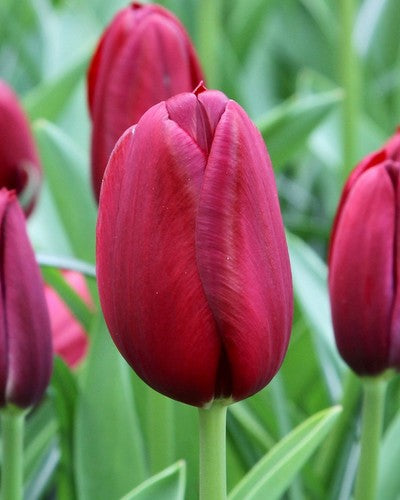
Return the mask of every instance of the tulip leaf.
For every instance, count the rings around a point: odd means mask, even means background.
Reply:
[[[148,479],[122,498],[121,500],[167,500],[171,499],[178,500],[184,500],[185,496],[186,472],[186,466],[184,461],[178,461],[177,463],[169,467]]]
[[[74,144],[60,129],[46,121],[40,120],[34,124],[34,131],[37,140],[45,174],[60,218],[69,239],[75,257],[90,262],[94,262],[94,241],[96,214],[96,210],[88,179],[88,170],[82,157]]]
[[[257,119],[256,124],[264,138],[273,164],[275,168],[281,167],[297,153],[305,144],[311,133],[321,122],[340,102],[342,98],[342,92],[336,89],[331,91],[323,92],[316,94],[292,98],[280,105],[276,107],[264,116]]]
[[[41,118],[49,120],[54,120],[61,114],[68,102],[68,101],[80,80],[84,75],[93,48],[92,43],[83,50],[74,64],[53,80],[45,81],[31,91],[24,97],[23,102],[25,110],[32,121]]]
[[[399,498],[400,484],[400,476],[398,472],[398,466],[400,459],[400,442],[399,438],[400,432],[400,413],[393,420],[386,431],[381,445],[379,471],[378,488],[377,498],[381,498],[387,500],[396,500]]]
[[[129,375],[129,368],[113,344],[101,314],[96,317],[91,334],[91,343],[78,398],[75,432],[75,467],[78,495],[81,500],[105,500],[119,498],[146,479],[146,468],[142,436]]]
[[[295,294],[297,300],[314,333],[314,341],[318,352],[322,371],[325,377],[326,383],[333,401],[337,401],[340,397],[342,390],[341,379],[344,369],[344,365],[339,356],[335,345],[330,312],[329,300],[327,292],[327,271],[326,266],[314,251],[304,242],[292,234],[287,234]]]
[[[56,291],[56,292],[69,308],[75,317],[81,324],[86,331],[89,331],[93,316],[93,312],[74,289],[67,282],[64,278],[61,272],[57,269],[46,267],[42,267],[42,274],[45,282]]]
[[[237,500],[266,499],[271,500],[279,498],[291,484],[296,474],[323,440],[340,414],[341,408],[337,406],[320,412],[314,415],[297,427],[271,449],[250,471],[234,489],[229,496],[229,500]]]

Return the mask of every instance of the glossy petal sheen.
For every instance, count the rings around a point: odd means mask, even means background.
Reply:
[[[39,190],[41,178],[41,169],[36,149],[27,119],[23,111],[15,94],[4,82],[0,80],[0,188],[4,187],[15,190],[18,196],[23,197],[22,201],[26,215],[30,214],[34,206]]]
[[[390,368],[400,368],[400,298],[398,280],[400,268],[399,253],[400,165],[400,135],[399,130],[381,150],[368,156],[354,169],[345,186],[335,220],[330,245],[329,268],[329,282],[333,322],[338,348],[344,359],[355,372],[361,375],[376,375]]]
[[[118,348],[137,373],[156,390],[185,403],[202,406],[217,398],[243,399],[262,388],[275,374],[281,363],[289,340],[292,312],[292,294],[290,268],[272,169],[261,137],[241,108],[218,91],[208,91],[198,94],[181,94],[155,106],[145,113],[135,128],[127,131],[117,145],[111,157],[103,182],[97,231],[97,270],[101,303],[109,329]]]
[[[177,18],[164,9],[156,5],[143,5],[135,3],[118,13],[103,35],[92,61],[88,77],[88,99],[93,124],[92,143],[92,175],[96,198],[99,196],[101,182],[105,168],[111,152],[117,140],[128,127],[136,123],[145,111],[153,105],[178,93],[193,90],[203,77],[200,67],[189,37]]]
[[[1,294],[1,306],[0,350],[1,354],[0,369],[0,406],[10,403],[23,408],[28,407],[38,402],[44,393],[50,378],[52,362],[51,336],[49,319],[43,289],[43,284],[35,258],[26,233],[24,217],[14,194],[2,189],[0,193],[0,218],[1,236],[0,245],[2,258],[0,272]]]

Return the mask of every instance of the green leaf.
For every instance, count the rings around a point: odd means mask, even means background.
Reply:
[[[88,170],[83,159],[73,143],[60,129],[46,121],[40,120],[34,124],[34,131],[38,144],[46,178],[49,184],[60,218],[68,236],[75,256],[88,262],[94,262],[94,249],[96,214],[96,209],[88,178]]]
[[[91,331],[91,345],[77,403],[77,412],[75,428],[75,465],[78,496],[81,500],[107,500],[119,498],[145,479],[146,469],[141,429],[139,427],[135,402],[129,376],[129,368],[112,342],[103,319],[99,313]]]
[[[400,434],[400,413],[393,420],[385,433],[381,446],[379,469],[378,489],[377,498],[388,500],[398,500],[400,489],[400,476],[398,472],[398,468],[400,459],[400,442],[399,438]]]
[[[42,274],[45,282],[55,290],[71,311],[77,320],[79,321],[86,331],[89,331],[92,322],[93,312],[71,286],[67,283],[62,274],[58,269],[50,268],[42,268]]]
[[[184,500],[185,496],[186,472],[186,466],[184,461],[178,461],[177,463],[169,467],[148,479],[122,498],[121,500],[168,500],[172,499],[177,500]]]
[[[80,80],[84,76],[90,55],[93,49],[93,44],[84,48],[74,64],[63,72],[60,76],[50,81],[46,81],[35,88],[26,95],[23,100],[24,107],[29,117],[32,121],[41,118],[54,121],[60,115]]]
[[[240,500],[263,499],[273,500],[279,498],[291,484],[296,474],[323,440],[331,428],[341,411],[341,407],[332,407],[314,415],[301,424],[282,440],[263,458],[257,463],[229,495],[229,500]]]
[[[282,167],[284,163],[291,159],[305,145],[308,138],[311,133],[321,122],[340,102],[342,98],[342,94],[340,90],[335,90],[316,94],[292,98],[275,108],[264,116],[256,120],[256,124],[264,138],[266,142],[274,167]]]
[[[301,240],[292,234],[287,234],[288,245],[290,254],[295,295],[304,314],[313,330],[316,348],[319,354],[320,365],[333,401],[337,401],[340,397],[342,392],[341,379],[344,369],[344,365],[339,356],[335,345],[330,312],[329,300],[327,292],[327,267],[313,250]]]

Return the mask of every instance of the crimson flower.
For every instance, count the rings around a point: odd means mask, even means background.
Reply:
[[[183,93],[158,104],[146,112],[135,127],[127,130],[115,147],[106,170],[100,199],[97,232],[97,275],[102,308],[112,337],[121,353],[142,379],[159,392],[180,401],[197,406],[206,406],[216,399],[241,400],[262,389],[275,375],[281,364],[287,348],[291,329],[293,298],[290,266],[275,182],[268,154],[260,134],[241,107],[220,92],[198,88],[195,93]]]
[[[52,356],[50,324],[44,294],[43,284],[38,266],[26,232],[24,215],[17,201],[15,194],[3,188],[0,192],[0,223],[1,233],[0,246],[2,258],[0,269],[0,288],[1,292],[0,315],[0,407],[12,404],[22,408],[30,407],[40,400],[49,382],[52,366]]]
[[[336,340],[339,351],[346,362],[358,375],[376,375],[389,368],[400,368],[400,299],[398,279],[400,271],[399,239],[400,235],[400,129],[382,149],[368,156],[354,169],[345,185],[334,223],[331,239],[329,261],[329,284],[333,322]]]
[[[193,90],[204,78],[192,44],[184,28],[177,18],[165,9],[157,5],[134,2],[116,15],[101,38],[91,63],[88,75],[88,99],[93,128],[92,133],[92,181],[95,194],[98,200],[103,174],[112,150],[116,142],[126,129],[137,122],[141,116],[149,107],[178,93]]]

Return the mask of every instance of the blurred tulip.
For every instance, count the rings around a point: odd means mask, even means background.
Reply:
[[[395,134],[381,150],[366,157],[352,172],[344,188],[332,231],[329,260],[329,283],[334,330],[339,351],[346,362],[358,375],[376,375],[389,368],[400,368],[400,299],[398,281],[400,266],[399,247],[400,228],[399,224],[400,194],[400,130]]]
[[[92,137],[92,181],[95,194],[98,201],[103,173],[116,142],[126,129],[137,122],[141,116],[149,107],[178,93],[193,90],[204,78],[191,42],[184,28],[176,17],[158,5],[134,2],[117,14],[103,35],[92,60],[88,75],[88,94],[89,108],[93,126]]]
[[[127,130],[114,149],[104,178],[100,201],[97,231],[97,271],[101,303],[110,332],[120,352],[143,380],[159,392],[180,401],[204,408],[215,399],[240,400],[252,395],[268,383],[280,367],[289,341],[292,317],[292,286],[289,260],[275,183],[269,157],[260,134],[240,106],[220,92],[198,88],[195,93],[182,93],[154,106],[143,115],[136,127]]]
[[[45,286],[45,294],[49,312],[52,332],[53,348],[54,352],[62,358],[71,368],[75,368],[85,357],[88,349],[88,338],[84,329],[61,298],[50,286]],[[93,308],[93,303],[83,275],[77,272],[71,271],[64,271],[63,276],[66,281],[89,307]]]
[[[41,169],[40,164],[28,121],[20,105],[16,95],[4,82],[0,80],[0,187],[4,187],[15,190],[26,215],[30,214],[34,206],[39,190],[41,182]]]
[[[10,403],[22,408],[26,408],[37,403],[41,399],[50,379],[52,364],[51,333],[42,280],[26,231],[24,216],[14,193],[1,188],[0,193],[0,214],[1,236],[0,244],[2,259],[0,271],[1,296],[0,311],[1,322],[0,331],[0,408]]]

